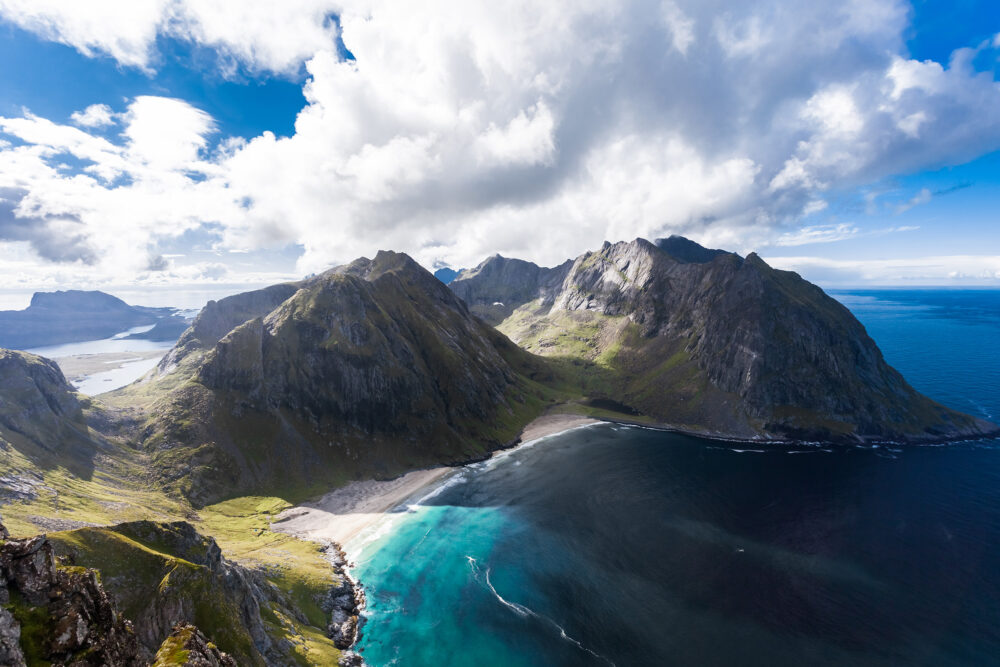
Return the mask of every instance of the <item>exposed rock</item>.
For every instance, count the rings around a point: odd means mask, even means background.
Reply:
[[[470,312],[446,286],[405,255],[381,251],[373,260],[361,259],[300,283],[298,290],[262,317],[253,317],[233,325],[196,364],[193,383],[183,384],[158,406],[145,442],[152,448],[198,447],[179,469],[174,456],[164,472],[189,499],[201,504],[233,493],[257,491],[268,485],[318,483],[332,470],[370,476],[388,476],[416,465],[475,458],[515,437],[520,425],[504,421],[524,400],[525,383],[520,371],[534,361]],[[218,321],[203,343],[235,320],[211,317],[208,307],[189,332],[193,338],[210,321]],[[256,295],[251,301],[264,308],[286,292],[271,300]],[[180,354],[189,337],[186,333],[176,351]],[[242,308],[240,319],[253,309]]]
[[[262,620],[262,607],[267,607],[272,613],[304,623],[309,623],[300,610],[260,573],[227,560],[213,538],[203,536],[188,522],[159,523],[150,521],[137,521],[104,528],[88,528],[52,536],[59,554],[73,554],[77,563],[100,568],[104,586],[133,622],[142,653],[149,659],[158,651],[163,640],[178,623],[193,623],[203,630],[241,665],[290,664],[287,648],[272,638]]]
[[[324,554],[333,567],[338,577],[338,583],[330,588],[320,607],[330,615],[327,631],[328,636],[333,639],[336,646],[341,649],[348,649],[356,643],[358,636],[360,614],[365,605],[365,595],[362,587],[352,579],[347,570],[346,556],[339,546],[333,543],[328,543],[323,547]]]
[[[8,665],[14,667],[19,667],[26,664],[24,655],[20,645],[21,630],[20,625],[9,610],[0,606],[0,665]],[[8,594],[5,584],[0,590],[0,596]],[[6,600],[1,602],[6,605]]]
[[[51,545],[44,535],[18,540],[7,537],[6,530],[0,526],[3,541],[0,545],[0,604],[9,605],[11,610],[0,610],[0,665],[25,665],[23,643],[32,642],[36,654],[55,665],[127,667],[145,665],[139,655],[139,648],[131,624],[121,616],[98,581],[95,571],[81,568],[65,568],[57,566]],[[30,626],[30,636],[24,630]]]
[[[152,667],[165,667],[169,666],[188,667],[237,667],[237,662],[229,655],[220,651],[214,644],[210,642],[200,630],[191,624],[177,624],[156,653]]]
[[[65,441],[80,439],[86,428],[80,403],[76,393],[66,380],[58,366],[51,360],[29,353],[0,349],[0,434],[8,433],[7,439],[12,440],[20,436],[45,450],[56,451]]]
[[[169,373],[181,361],[189,355],[210,349],[232,330],[247,321],[265,316],[297,291],[298,283],[285,283],[224,298],[217,301],[209,301],[171,350],[159,363],[158,369],[161,374]]]
[[[364,667],[365,664],[362,656],[352,651],[343,651],[338,662],[339,667]]]
[[[498,327],[533,353],[598,360],[605,375],[588,389],[622,401],[650,416],[696,431],[725,437],[833,440],[882,440],[915,441],[973,437],[996,431],[996,426],[941,406],[915,391],[886,363],[875,343],[845,307],[794,273],[774,270],[753,253],[745,259],[725,251],[709,250],[676,236],[655,245],[644,240],[611,244],[576,258],[558,289],[537,278],[539,267],[524,267],[513,282],[524,304]],[[473,303],[488,303],[509,293],[508,278],[501,272],[491,280],[483,273],[458,277],[450,287]]]
[[[543,268],[522,260],[505,258],[497,254],[485,260],[475,268],[461,271],[449,285],[454,292],[467,303],[471,310],[491,324],[497,325],[521,305],[539,298],[550,305],[560,290],[573,261],[568,261],[555,268]]]

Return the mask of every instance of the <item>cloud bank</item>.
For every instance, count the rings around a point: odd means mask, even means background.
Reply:
[[[608,240],[682,233],[706,243],[740,250],[848,238],[859,234],[853,223],[819,221],[831,192],[877,183],[892,176],[967,161],[1000,147],[1000,85],[971,64],[978,53],[999,48],[995,42],[956,51],[948,64],[910,59],[903,41],[910,7],[900,0],[848,0],[837,3],[702,1],[398,3],[374,0],[206,3],[165,0],[89,3],[0,0],[0,14],[8,21],[91,55],[114,58],[121,66],[155,70],[157,36],[170,36],[217,50],[220,69],[286,74],[304,68],[306,106],[297,117],[294,136],[220,137],[211,116],[181,100],[153,97],[87,107],[64,123],[31,115],[0,119],[0,241],[29,245],[45,260],[74,263],[91,274],[140,277],[167,268],[158,246],[191,230],[209,230],[221,252],[301,245],[298,271],[308,273],[385,247],[407,251],[426,265],[470,266],[494,251],[551,265]],[[901,205],[900,211],[931,199],[923,190]],[[338,38],[355,59],[344,59]]]

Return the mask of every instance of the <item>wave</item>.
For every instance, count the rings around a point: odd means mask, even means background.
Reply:
[[[563,627],[550,618],[523,605],[509,601],[502,597],[495,588],[490,580],[490,567],[483,571],[479,568],[478,562],[473,556],[465,555],[472,571],[474,579],[485,586],[495,597],[498,601],[517,615],[526,618],[534,618],[557,630],[561,638],[596,658],[605,662],[612,667],[616,667],[615,662],[585,646],[579,641],[567,634]]]

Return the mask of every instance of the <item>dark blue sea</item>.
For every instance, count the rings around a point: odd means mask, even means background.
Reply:
[[[1000,665],[1000,441],[886,448],[729,445],[650,430],[602,424],[551,436],[468,468],[352,545],[369,601],[360,650],[372,666],[645,666]],[[834,292],[863,322],[890,362],[919,390],[952,407],[994,420],[1000,416],[1000,291],[903,290]]]

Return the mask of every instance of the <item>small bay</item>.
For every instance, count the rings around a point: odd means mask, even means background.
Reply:
[[[545,438],[490,461],[468,466],[418,503],[398,510],[378,531],[349,545],[369,598],[360,650],[370,665],[900,665],[997,665],[1000,643],[1000,441],[917,447],[845,447],[730,444],[640,428],[600,423]],[[956,293],[928,290],[835,293],[863,322],[888,359],[919,390],[955,408],[995,420],[1000,409],[1000,292]]]

